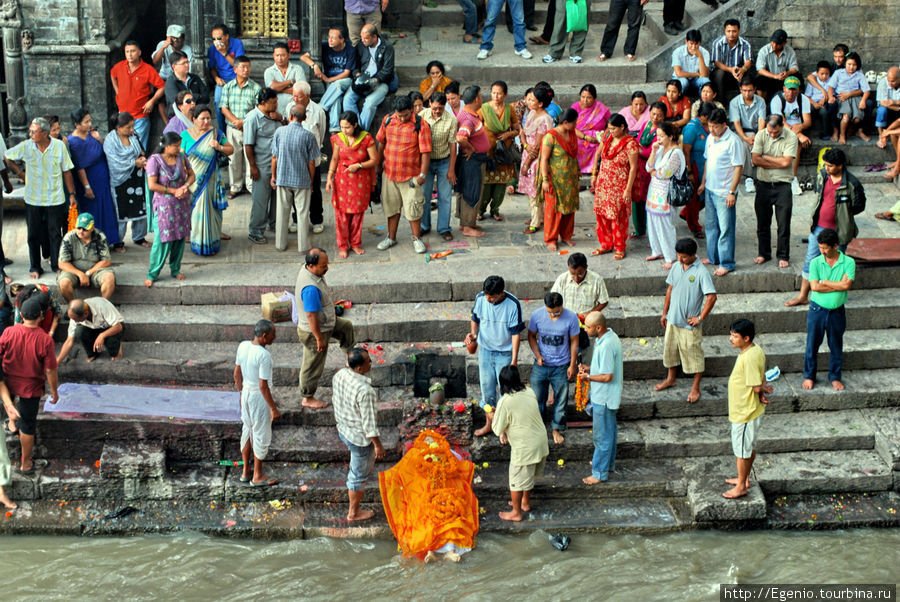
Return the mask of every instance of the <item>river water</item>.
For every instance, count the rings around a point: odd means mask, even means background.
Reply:
[[[322,539],[275,542],[220,539],[194,533],[126,538],[0,537],[0,600],[253,600],[309,598],[335,600],[499,600],[512,595],[525,600],[619,600],[627,602],[661,600],[719,600],[719,584],[782,583],[896,583],[900,574],[900,530],[857,529],[825,532],[730,532],[704,531],[654,536],[573,534],[570,549],[562,553],[551,547],[544,531],[520,536],[487,535],[478,537],[475,549],[458,564],[446,562],[425,565],[416,560],[401,560],[393,542]]]

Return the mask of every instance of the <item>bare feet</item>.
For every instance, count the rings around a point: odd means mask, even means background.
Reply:
[[[782,269],[788,268],[791,266],[790,265],[789,261],[785,260],[779,260],[778,267]]]
[[[892,170],[882,175],[886,179],[893,179],[899,175],[900,175],[900,170],[894,169],[892,169]]]
[[[696,403],[700,399],[701,393],[699,388],[693,388],[693,386],[687,398],[688,403]]]
[[[716,270],[715,269],[714,275],[721,277],[726,275],[732,270],[728,270],[722,267],[721,267]]]
[[[348,251],[344,249],[339,249],[338,253],[338,257],[341,258],[347,258],[348,256]]]
[[[603,482],[603,480],[592,477],[594,476],[590,476],[582,479],[583,483],[590,486],[598,484]]]
[[[701,263],[704,265],[711,265],[711,261],[707,258],[703,258],[702,260],[701,258]]]
[[[803,383],[802,384],[802,388],[805,390],[812,390],[814,386],[814,381],[811,379],[804,379]]]
[[[186,279],[186,276],[182,273],[180,273],[173,276],[176,280],[182,281]]]
[[[489,424],[486,424],[486,425],[479,429],[474,432],[474,436],[485,436],[491,433],[491,428]]]
[[[232,237],[224,232],[220,234],[221,239],[224,240],[231,240]],[[150,246],[149,243],[145,246]]]
[[[754,260],[755,265],[756,264],[762,264],[768,261],[768,259],[762,256],[757,256]]]
[[[313,397],[304,397],[301,402],[301,406],[304,407],[316,409],[320,409],[328,407],[328,403],[317,399]]]
[[[352,250],[356,255],[364,255],[366,251],[363,248],[359,247],[353,247]]]
[[[567,246],[574,247],[575,245],[574,241],[570,240],[563,240],[563,241]]]
[[[836,142],[839,144],[847,144],[846,137],[844,136],[840,136]]]
[[[17,504],[12,501],[5,493],[0,493],[0,501],[6,509],[13,510],[18,508]]]
[[[557,430],[555,428],[552,432],[554,443],[558,444],[562,444],[565,440],[564,436]]]
[[[887,144],[887,139],[883,137],[879,137],[879,139],[877,143],[876,144],[878,148],[886,148]]]
[[[96,358],[97,357],[87,357],[85,361],[88,363],[89,363],[93,362]]]
[[[145,287],[150,288],[153,286],[153,280],[149,279],[145,279],[144,283]]]
[[[552,242],[546,245],[548,250],[555,252],[557,251],[557,247],[556,243],[552,243]]]
[[[509,521],[519,522],[524,518],[520,512],[513,510],[505,512],[499,512],[498,515],[502,520]]]
[[[790,307],[800,305],[804,305],[809,303],[808,299],[801,296],[799,296],[789,300],[784,303],[785,306]]]
[[[725,480],[726,483],[732,485],[736,486],[738,483],[738,478],[734,477],[736,478],[729,478]],[[750,487],[750,482],[749,477],[748,477],[745,482],[745,486],[748,490]]]
[[[363,521],[372,519],[375,515],[374,511],[370,509],[360,509],[354,514],[347,514],[347,520],[352,522],[355,521]]]
[[[531,510],[530,504],[526,503],[523,501],[520,506],[522,512],[530,512]],[[508,501],[508,505],[512,507],[513,505],[512,500]]]
[[[118,352],[116,356],[111,356],[110,359],[112,361],[116,361],[122,359],[123,355],[123,345],[121,344]]]
[[[463,236],[474,237],[481,237],[485,235],[485,233],[480,231],[481,230],[471,227],[466,226],[461,228],[461,232]]]
[[[675,380],[667,379],[655,385],[654,388],[655,391],[661,391],[672,387],[676,384]]]
[[[658,260],[663,258],[663,255],[651,255],[647,257],[646,256],[645,261],[653,261]]]
[[[871,139],[867,134],[866,135],[862,129],[859,129],[858,133],[857,131],[857,136],[861,139],[867,142],[871,140]]]
[[[722,494],[724,498],[731,499],[736,499],[747,495],[748,491],[746,487],[741,487],[736,485],[732,489]]]
[[[437,556],[434,552],[434,551],[429,550],[426,554],[423,560],[424,563],[427,564],[436,560],[437,560]]]
[[[662,268],[665,270],[670,270],[672,267],[673,263],[671,262],[665,262],[662,264]]]
[[[834,390],[837,391],[843,391],[845,388],[842,382],[838,380],[834,380],[831,384],[832,384]]]
[[[459,563],[461,559],[461,555],[452,550],[446,552],[444,556],[448,560],[452,562]]]

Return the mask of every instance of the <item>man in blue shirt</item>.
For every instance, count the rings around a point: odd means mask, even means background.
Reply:
[[[213,43],[207,51],[209,72],[216,84],[214,99],[217,109],[220,107],[221,92],[226,83],[235,79],[234,64],[236,58],[245,55],[244,47],[241,40],[230,38],[230,32],[227,26],[223,24],[217,24],[212,27],[211,35],[213,39]],[[220,132],[225,132],[225,119],[219,109],[217,115]]]
[[[578,378],[590,381],[590,401],[585,410],[593,419],[592,429],[594,449],[591,476],[583,478],[583,482],[588,485],[594,485],[608,480],[609,472],[614,470],[617,442],[617,411],[620,406],[623,387],[623,357],[621,343],[616,333],[607,327],[606,319],[601,312],[592,312],[585,318],[585,329],[589,336],[596,339],[591,365],[580,364]]]
[[[470,332],[465,339],[466,346],[477,342],[480,384],[482,399],[480,405],[485,411],[486,425],[474,432],[475,436],[484,436],[491,432],[493,410],[498,398],[499,371],[505,366],[517,364],[520,335],[525,326],[523,320],[521,306],[517,298],[505,290],[505,283],[502,277],[493,275],[484,280],[482,292],[476,296],[470,321]]]
[[[549,292],[544,297],[545,307],[537,310],[530,317],[528,331],[528,341],[535,359],[531,374],[531,386],[537,397],[540,411],[543,414],[548,395],[548,384],[552,386],[554,395],[552,429],[555,444],[561,444],[564,440],[562,433],[566,428],[566,416],[568,393],[568,381],[575,377],[580,326],[577,315],[572,311],[563,307],[563,296],[558,292]]]
[[[329,116],[329,131],[334,132],[339,132],[339,117],[343,107],[342,100],[343,96],[351,84],[351,73],[357,68],[357,61],[356,50],[346,42],[341,28],[330,28],[328,34],[327,41],[322,42],[322,66],[313,61],[308,52],[301,56],[300,60],[311,68],[314,76],[320,79],[326,86],[325,92],[318,103]]]

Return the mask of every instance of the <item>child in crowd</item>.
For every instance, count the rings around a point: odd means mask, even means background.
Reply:
[[[809,79],[805,91],[805,95],[809,98],[812,108],[819,117],[821,121],[821,139],[830,139],[832,128],[832,121],[827,100],[827,94],[826,90],[828,82],[832,75],[832,71],[829,62],[824,60],[818,62],[814,73],[810,74]]]
[[[848,132],[855,130],[857,135],[864,141],[871,140],[864,132],[862,126],[862,119],[865,114],[866,105],[871,92],[868,81],[861,71],[862,65],[858,53],[852,52],[846,56],[844,68],[835,71],[828,83],[828,103],[833,106],[837,106],[837,114],[841,116],[839,124],[840,130],[834,125],[831,141],[846,145]]]
[[[738,477],[726,479],[726,482],[734,487],[722,494],[724,498],[735,499],[747,495],[750,486],[749,475],[757,453],[754,448],[762,415],[769,402],[765,395],[772,392],[772,387],[766,384],[765,372],[766,358],[761,348],[752,342],[755,336],[755,324],[748,319],[738,319],[731,326],[729,339],[732,346],[740,350],[738,357],[728,382],[728,404],[733,452],[736,457]]]

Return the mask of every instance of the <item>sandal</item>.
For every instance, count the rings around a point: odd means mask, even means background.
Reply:
[[[692,233],[695,238],[698,239],[705,239],[705,235],[703,231],[702,230],[698,230],[698,231]]]
[[[616,251],[614,255],[614,259],[616,260],[620,260],[624,259],[626,255],[625,252]]]
[[[873,214],[875,215],[873,216],[878,219],[889,221],[894,221],[894,217],[892,213],[888,212],[881,212]]]
[[[501,214],[497,213],[490,213],[491,217],[496,221],[500,222],[504,221],[504,217]]]
[[[594,249],[591,253],[592,256],[597,256],[605,254],[612,252],[611,248],[606,249],[602,248]]]
[[[534,228],[536,227],[528,226],[523,230],[523,234],[533,234],[540,230],[540,227]]]
[[[446,232],[442,234],[441,233],[442,238],[446,241],[452,241],[453,237],[451,233],[450,232]]]
[[[601,53],[597,58],[598,61],[602,62],[606,61],[608,57],[605,54]]]

